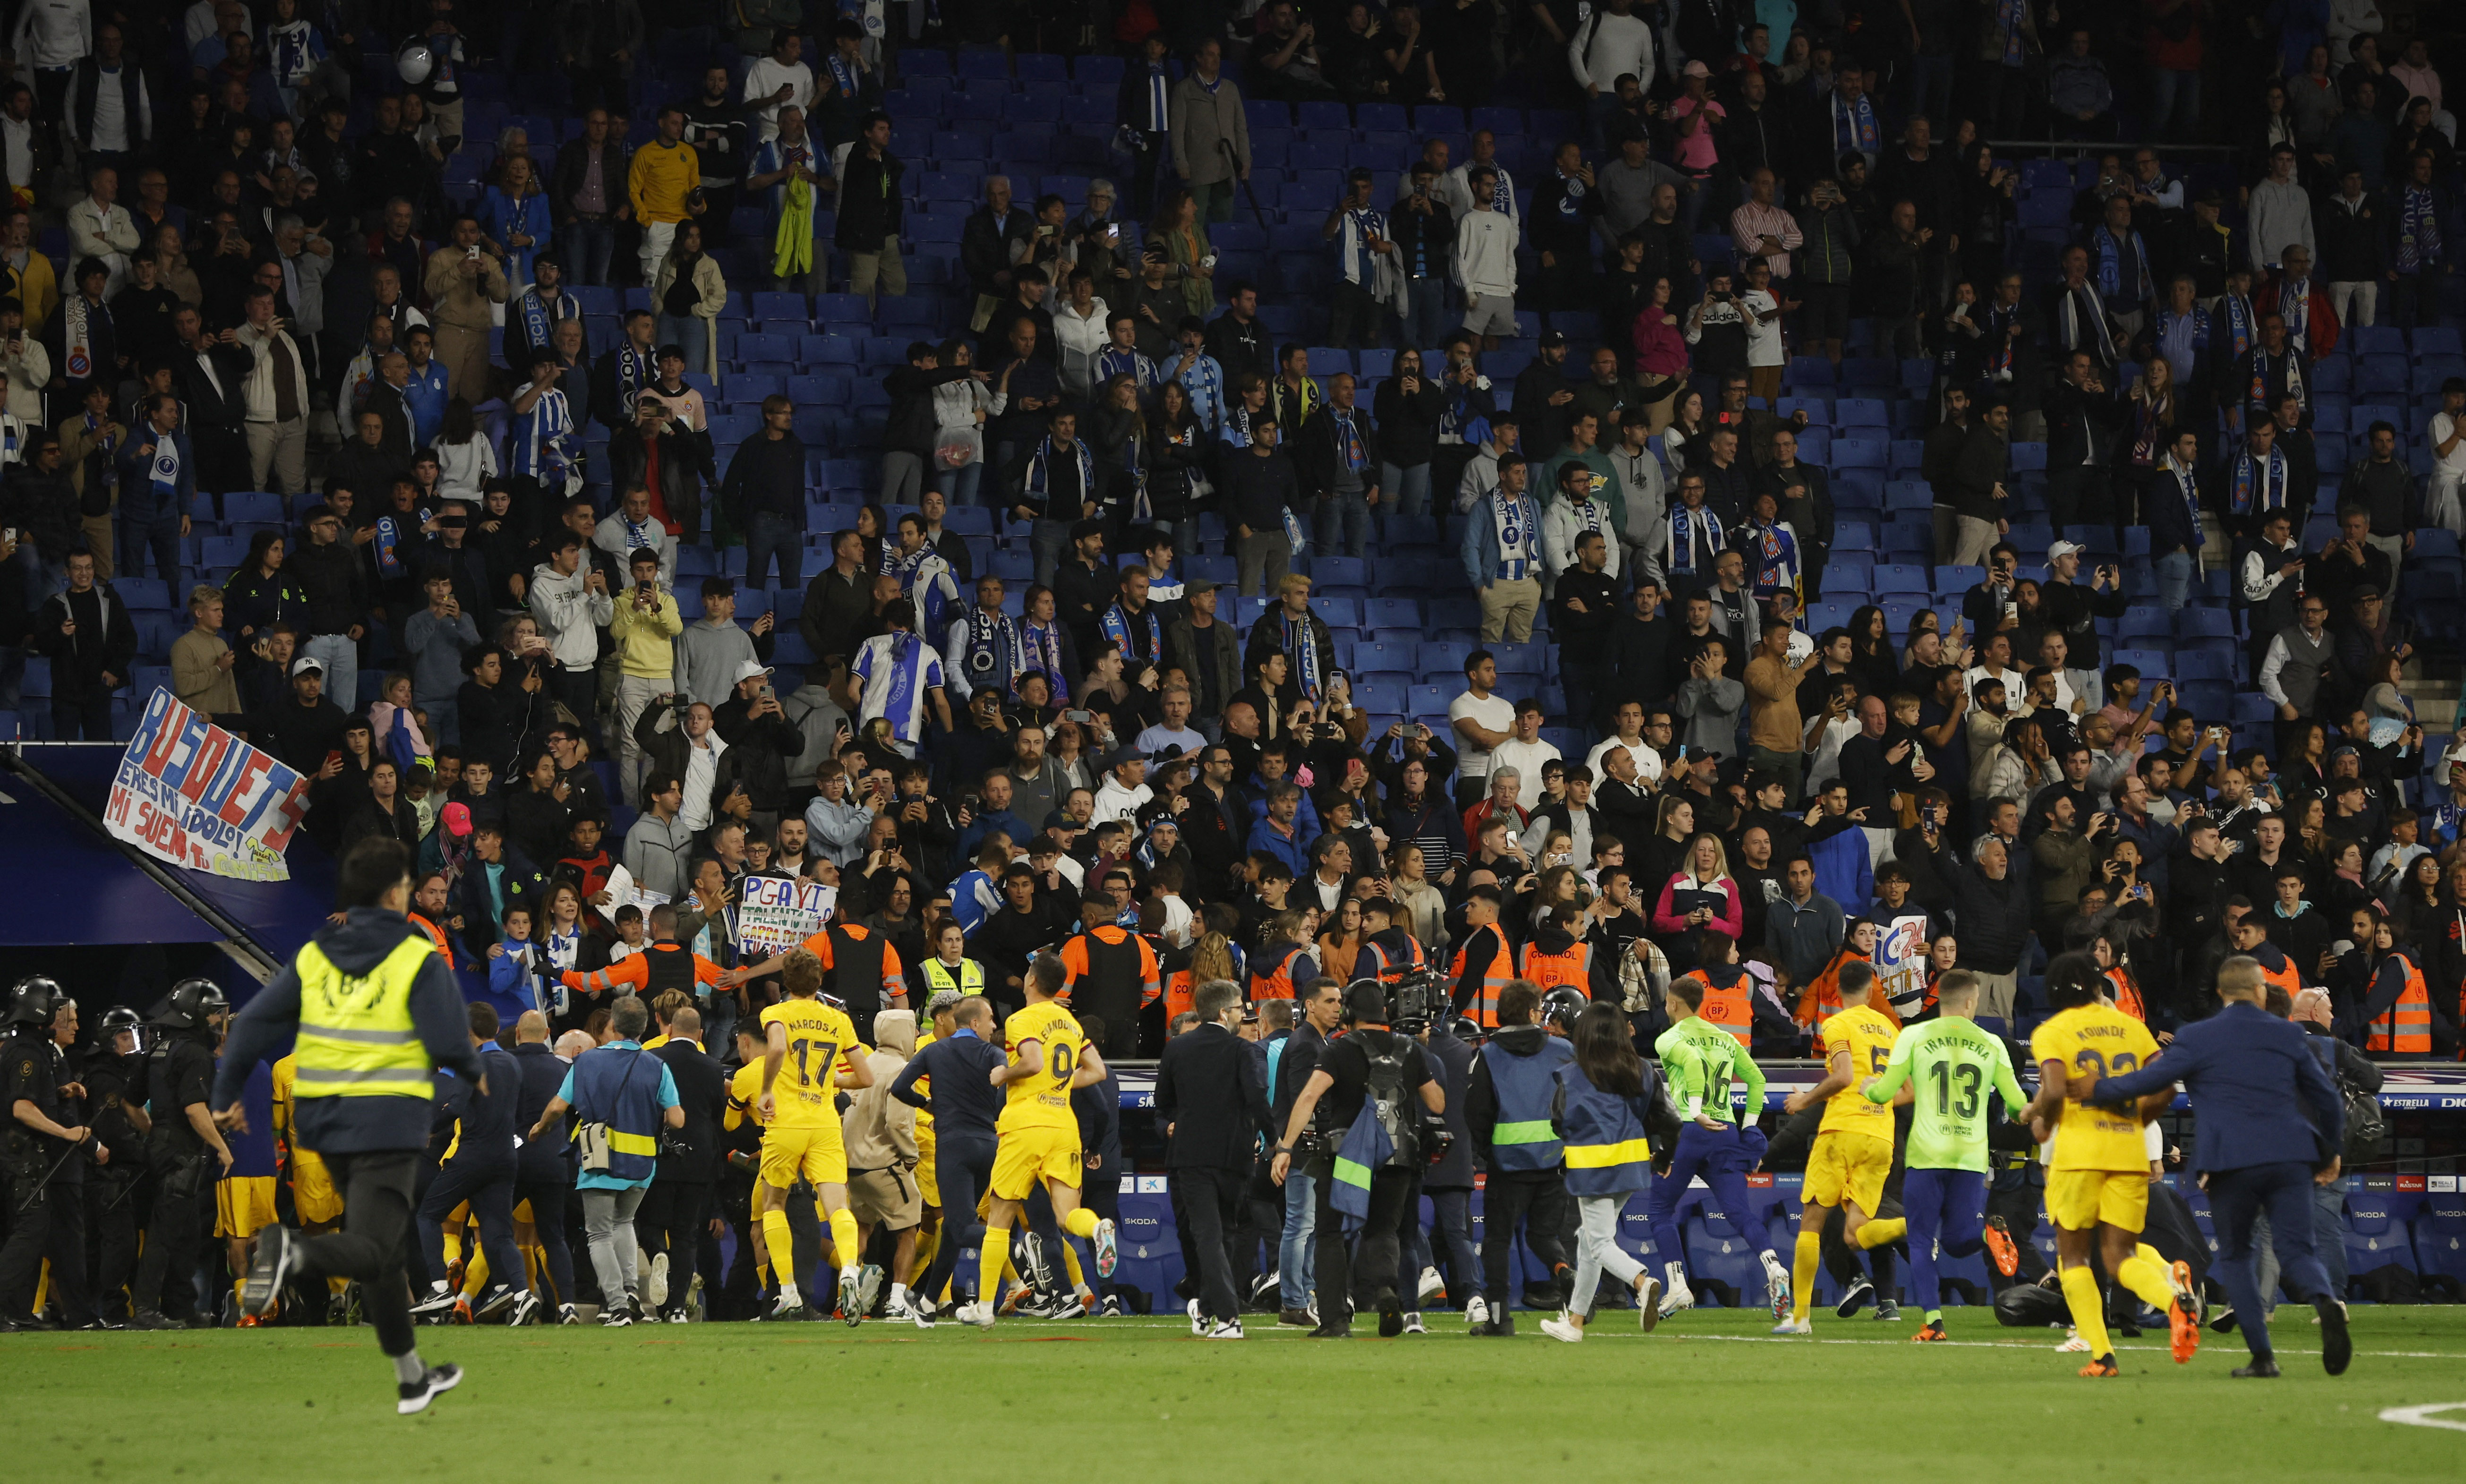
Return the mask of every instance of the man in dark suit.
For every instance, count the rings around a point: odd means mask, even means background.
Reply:
[[[1257,1056],[1235,1030],[1243,1001],[1239,986],[1220,979],[1198,986],[1193,1003],[1201,1024],[1167,1043],[1157,1065],[1154,1114],[1168,1131],[1167,1165],[1180,1200],[1194,1251],[1184,1251],[1187,1265],[1199,1272],[1200,1295],[1190,1310],[1196,1333],[1212,1317],[1206,1339],[1242,1339],[1242,1303],[1233,1280],[1234,1261],[1228,1244],[1261,1135],[1273,1133]]]
[[[668,1039],[650,1053],[669,1068],[686,1121],[671,1138],[663,1139],[654,1177],[637,1214],[636,1229],[654,1255],[643,1284],[642,1301],[667,1322],[683,1322],[691,1318],[685,1302],[692,1273],[700,1269],[706,1223],[715,1212],[711,1198],[721,1144],[720,1120],[727,1096],[727,1079],[719,1062],[703,1050],[701,1013],[690,1006],[678,1008],[669,1021]],[[714,1241],[705,1275],[706,1291],[715,1294],[721,1281]]]
[[[563,1212],[573,1194],[575,1175],[570,1154],[570,1138],[565,1120],[556,1119],[536,1137],[526,1139],[517,1155],[513,1205],[531,1204],[537,1235],[559,1306],[559,1319],[572,1316],[574,1284],[572,1265]],[[516,1107],[517,1125],[527,1130],[537,1125],[544,1111],[560,1091],[572,1067],[550,1050],[549,1020],[539,1011],[530,1009],[517,1019],[513,1055],[522,1076]],[[510,1318],[527,1323],[541,1305],[535,1295],[524,1293]]]
[[[248,353],[206,329],[196,310],[184,307],[173,316],[172,327],[183,348],[173,357],[174,388],[185,409],[187,427],[197,456],[197,487],[215,494],[249,487],[250,472],[245,437],[246,382],[253,366]]]
[[[2194,1167],[2207,1183],[2219,1247],[2214,1270],[2227,1288],[2252,1358],[2236,1377],[2276,1377],[2252,1242],[2253,1220],[2265,1211],[2286,1288],[2315,1305],[2322,1331],[2322,1364],[2329,1375],[2343,1374],[2352,1354],[2345,1311],[2316,1253],[2312,1185],[2332,1183],[2340,1175],[2345,1116],[2340,1093],[2307,1045],[2303,1030],[2263,1008],[2267,984],[2255,960],[2236,955],[2220,965],[2217,989],[2226,1006],[2217,1015],[2184,1027],[2165,1050],[2140,1070],[2084,1086],[2076,1075],[2072,1089],[2085,1102],[2124,1108],[2147,1098],[2169,1100],[2179,1080],[2190,1097],[2196,1123]]]

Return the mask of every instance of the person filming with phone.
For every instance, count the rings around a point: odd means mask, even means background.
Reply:
[[[769,669],[751,659],[739,667],[732,698],[712,708],[713,726],[727,745],[718,772],[723,780],[719,791],[724,794],[730,784],[743,786],[752,807],[751,828],[758,836],[774,835],[790,791],[786,761],[800,754],[805,743],[801,730],[783,714]]]

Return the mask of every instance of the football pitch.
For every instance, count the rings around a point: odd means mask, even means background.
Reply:
[[[2281,1381],[2238,1383],[2226,1374],[2245,1354],[2233,1337],[2211,1334],[2188,1367],[2168,1361],[2163,1330],[2120,1344],[2121,1379],[2081,1381],[2057,1331],[1997,1330],[1985,1310],[1948,1310],[1955,1344],[1918,1347],[1902,1325],[1817,1315],[1814,1340],[1771,1340],[1760,1313],[1694,1312],[1640,1337],[1629,1313],[1603,1311],[1580,1346],[1551,1341],[1524,1313],[1516,1340],[1474,1340],[1444,1313],[1429,1336],[1379,1341],[1372,1317],[1346,1342],[1313,1342],[1256,1320],[1241,1343],[1199,1341],[1178,1319],[1007,1320],[992,1331],[829,1322],[581,1328],[422,1328],[422,1356],[465,1366],[465,1382],[416,1419],[393,1416],[392,1376],[364,1328],[28,1336],[0,1340],[0,1375],[13,1403],[7,1476],[46,1480],[635,1479],[969,1478],[1017,1470],[1090,1480],[1606,1477],[1684,1467],[1737,1477],[2449,1481],[2466,1473],[2466,1307],[2357,1308],[2352,1370],[2325,1378],[2305,1311],[2280,1310]]]

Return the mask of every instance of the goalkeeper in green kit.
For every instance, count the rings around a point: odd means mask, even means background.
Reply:
[[[1883,1073],[1863,1082],[1861,1093],[1873,1103],[1890,1103],[1905,1084],[1915,1083],[1913,1116],[1906,1150],[1902,1203],[1906,1216],[1913,1298],[1924,1311],[1924,1323],[1912,1339],[1919,1342],[1943,1341],[1937,1253],[1962,1258],[1991,1246],[1997,1268],[2008,1276],[2017,1270],[2017,1251],[2006,1234],[1984,1224],[1984,1202],[1988,1154],[1986,1094],[2002,1096],[2007,1116],[2018,1118],[2030,1100],[2021,1090],[2004,1042],[1973,1021],[1979,987],[1975,974],[1957,969],[1942,976],[1938,986],[1939,1018],[1901,1029]]]

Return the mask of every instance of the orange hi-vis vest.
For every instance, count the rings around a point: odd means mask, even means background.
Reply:
[[[2394,955],[2405,967],[2406,983],[2395,1005],[2370,1023],[2365,1051],[2375,1052],[2422,1055],[2432,1052],[2432,1007],[2428,985],[2418,965],[2403,955]]]
[[[2119,966],[2107,970],[2104,976],[2114,988],[2118,1008],[2137,1020],[2146,1021],[2145,1008],[2142,997],[2132,978],[2125,970]]]
[[[1288,944],[1283,947],[1272,960],[1272,966],[1263,971],[1254,963],[1251,978],[1249,998],[1254,1002],[1269,1000],[1294,1000],[1297,989],[1290,973],[1293,961],[1308,954],[1307,946]]]
[[[1850,962],[1868,962],[1867,957],[1845,945],[1803,991],[1793,1017],[1801,1024],[1820,1029],[1824,1022],[1843,1010],[1839,988],[1841,969]],[[1867,1004],[1897,1026],[1900,1020],[1887,997],[1879,992],[1871,992]]]
[[[1574,987],[1590,997],[1589,971],[1594,945],[1579,939],[1563,953],[1554,954],[1543,952],[1537,941],[1528,943],[1524,950],[1522,974],[1546,994],[1554,987],[1565,986]]]
[[[2289,956],[2275,948],[2274,944],[2265,942],[2260,945],[2260,950],[2275,950],[2279,967],[2273,969],[2267,958],[2259,951],[2252,955],[2263,973],[2264,980],[2282,988],[2290,998],[2299,993],[2303,987],[2300,971]]]
[[[1683,977],[1706,986],[1703,999],[1698,1010],[1699,1017],[1733,1035],[1743,1047],[1752,1043],[1752,981],[1744,968],[1737,965],[1724,965],[1720,971],[1733,976],[1729,984],[1716,984],[1711,977],[1715,970],[1701,967]]]
[[[1391,957],[1387,946],[1374,940],[1365,941],[1356,963],[1357,977],[1372,977],[1388,984],[1400,983],[1405,975],[1424,967],[1426,959],[1421,944],[1407,933],[1396,933],[1406,952],[1403,958]]]
[[[1515,978],[1513,961],[1504,937],[1493,925],[1477,931],[1491,934],[1497,946],[1494,956],[1482,971],[1480,991],[1474,1003],[1460,1008],[1461,1012],[1469,1015],[1484,1030],[1496,1030],[1498,998],[1505,986]],[[1469,944],[1454,953],[1450,973],[1450,978],[1461,983],[1467,972]]]

